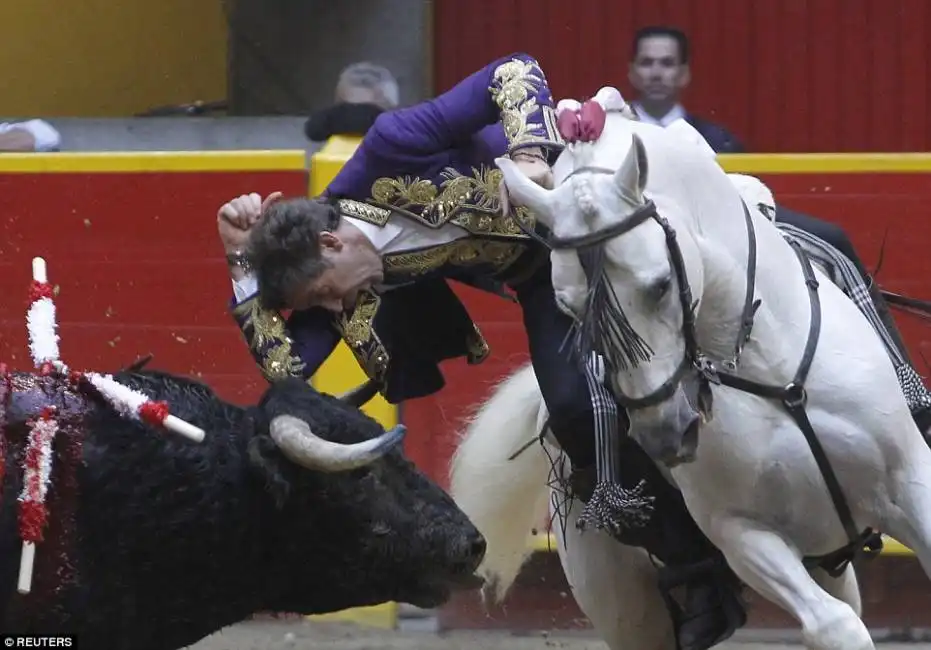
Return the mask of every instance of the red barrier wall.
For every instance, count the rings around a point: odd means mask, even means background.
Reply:
[[[605,85],[615,85],[628,97],[627,69],[633,35],[639,27],[662,22],[683,28],[691,39],[693,81],[684,101],[689,109],[702,116],[723,123],[745,141],[752,152],[793,152],[922,151],[931,149],[929,74],[929,42],[926,35],[931,29],[931,4],[921,0],[655,0],[590,0],[572,3],[556,0],[473,0],[469,2],[434,2],[433,66],[435,90],[439,93],[495,58],[516,51],[528,51],[539,59],[557,97],[588,97]]]
[[[253,191],[265,194],[279,189],[291,195],[306,195],[307,181],[303,151],[170,154],[39,154],[0,157],[0,332],[0,359],[19,369],[30,368],[25,321],[32,257],[43,256],[48,262],[50,283],[61,287],[57,301],[62,357],[72,367],[104,371],[117,369],[150,352],[159,368],[202,377],[222,396],[241,403],[256,398],[265,384],[226,308],[232,292],[214,219],[219,205],[237,195]]]

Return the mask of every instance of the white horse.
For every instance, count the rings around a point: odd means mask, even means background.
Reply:
[[[721,549],[735,573],[753,589],[791,614],[800,624],[806,647],[819,650],[867,650],[875,647],[862,620],[858,587],[851,565],[836,579],[802,562],[837,550],[851,543],[850,530],[880,529],[913,548],[927,574],[931,569],[931,452],[914,424],[891,363],[878,336],[853,303],[818,270],[813,271],[820,307],[813,305],[799,257],[771,222],[751,208],[751,238],[740,196],[721,168],[703,152],[660,128],[628,119],[611,109],[598,140],[568,146],[553,168],[557,187],[550,191],[531,182],[507,159],[497,161],[512,199],[532,209],[557,240],[594,239],[604,242],[607,260],[603,272],[631,326],[653,351],[648,360],[622,359],[617,344],[601,351],[614,362],[613,386],[621,401],[631,403],[631,435],[668,470],[700,528]],[[506,459],[539,429],[543,405],[531,371],[524,369],[503,384],[473,420],[455,457],[452,472],[452,495],[488,538],[487,572],[502,588],[512,580],[523,559],[527,529],[536,522],[549,466],[539,447],[509,463]],[[663,609],[643,578],[650,573],[639,551],[610,545],[599,533],[578,534],[569,522],[572,539],[559,545],[564,567],[580,605],[613,648],[670,648],[664,624],[654,636],[639,625]],[[803,385],[808,396],[804,408],[849,508],[851,521],[845,522],[829,493],[827,480],[800,428],[782,402],[723,385],[712,385],[713,412],[695,402],[696,373],[679,371],[683,358],[739,361],[733,375],[776,387],[790,385],[803,360],[813,314],[820,315],[820,332]],[[554,286],[561,305],[572,314],[585,314],[588,279],[575,249],[559,249],[552,252]],[[750,279],[756,283],[751,297],[760,301],[746,348],[734,355]],[[693,350],[686,347],[686,299],[696,301]],[[619,224],[647,212],[649,217],[627,231]],[[598,95],[609,110],[619,96],[614,90]],[[644,207],[651,199],[667,228]],[[615,561],[610,572],[593,563],[610,557]],[[750,268],[750,241],[756,241],[755,269]],[[674,231],[679,263],[668,235]]]
[[[502,381],[471,419],[452,458],[450,494],[486,538],[486,554],[479,572],[487,579],[485,596],[502,602],[531,551],[530,531],[552,516],[560,513],[566,520],[553,523],[559,558],[576,602],[611,650],[676,650],[673,627],[657,585],[657,571],[643,549],[622,545],[604,532],[593,529],[580,533],[575,524],[584,504],[577,500],[564,504],[558,490],[549,490],[551,469],[555,469],[557,479],[566,480],[570,469],[567,461],[551,466],[560,453],[554,441],[532,445],[509,461],[531,439],[541,433],[547,414],[532,366],[527,365]]]

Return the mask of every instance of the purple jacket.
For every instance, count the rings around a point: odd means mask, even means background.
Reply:
[[[378,381],[387,400],[395,402],[432,393],[444,385],[437,364],[445,359],[463,356],[476,363],[488,356],[488,345],[446,283],[446,278],[480,282],[511,267],[531,243],[514,219],[533,227],[534,217],[525,210],[503,219],[497,195],[501,176],[493,159],[526,146],[542,146],[554,155],[563,147],[556,127],[554,105],[543,71],[531,56],[516,53],[490,63],[435,99],[379,115],[357,150],[324,192],[338,203],[343,214],[382,226],[390,219],[410,219],[436,228],[450,222],[467,230],[470,235],[446,250],[431,249],[384,256],[386,276],[414,283],[379,295],[363,294],[353,312],[337,316],[317,309],[294,313],[287,323],[277,314],[263,310],[254,297],[233,310],[253,354],[269,381],[289,375],[311,376],[343,338],[369,377]],[[428,306],[437,317],[415,320],[409,315]]]

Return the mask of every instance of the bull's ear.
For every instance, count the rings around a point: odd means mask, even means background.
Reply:
[[[554,217],[553,202],[553,191],[543,188],[524,174],[514,162],[508,158],[495,158],[495,163],[501,171],[503,176],[502,182],[506,188],[509,199],[511,203],[524,206],[531,210],[540,222],[544,223],[548,228],[552,229]]]

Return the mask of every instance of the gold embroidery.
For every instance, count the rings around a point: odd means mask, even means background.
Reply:
[[[234,314],[238,317],[243,318],[241,326],[249,341],[250,348],[259,357],[261,369],[264,377],[271,382],[280,380],[290,376],[301,376],[306,365],[297,355],[292,354],[292,341],[288,335],[285,321],[277,311],[264,309],[258,298],[252,298],[234,307]]]
[[[386,207],[372,209],[381,210],[387,213],[382,222],[365,219],[383,226],[392,210],[406,217],[433,228],[438,228],[448,223],[453,223],[476,235],[503,235],[520,239],[527,239],[515,219],[519,219],[526,227],[533,228],[535,220],[531,212],[524,207],[515,208],[514,214],[504,217],[500,216],[500,202],[499,189],[503,176],[500,170],[483,166],[472,168],[472,176],[467,176],[452,168],[445,169],[441,175],[442,181],[438,187],[430,181],[418,178],[402,177],[377,179],[371,189],[372,201]]]
[[[500,111],[502,124],[511,149],[535,142],[552,144],[545,121],[546,117],[537,99],[537,94],[546,88],[546,80],[536,62],[512,59],[497,67],[493,74],[493,82],[489,90]],[[535,113],[543,122],[534,120]]]
[[[351,315],[342,315],[338,321],[338,326],[344,339],[357,360],[365,371],[369,378],[380,382],[384,382],[389,361],[389,355],[373,327],[373,322],[381,302],[381,297],[371,292],[361,292],[359,296],[356,306]]]
[[[343,199],[338,201],[338,207],[341,214],[359,219],[378,226],[384,226],[391,215],[391,210],[381,208],[362,202],[349,199]]]
[[[478,364],[485,360],[488,356],[490,351],[490,347],[477,326],[473,323],[473,332],[468,336],[466,341],[467,349],[467,362],[472,365]]]
[[[547,138],[558,144],[563,146],[565,145],[565,141],[558,129],[556,110],[551,106],[543,106],[542,110],[546,130]]]
[[[468,238],[463,238],[448,243],[419,250],[402,252],[383,256],[386,281],[409,281],[447,265],[464,267],[469,266],[487,265],[493,273],[505,269],[517,260],[524,250],[524,244],[514,242],[481,240]]]
[[[267,349],[262,362],[263,375],[270,381],[278,381],[288,377],[301,376],[306,364],[297,356],[291,354],[291,341],[287,339],[287,342]]]
[[[378,178],[373,184],[371,194],[373,202],[393,209],[407,216],[415,218],[434,228],[438,228],[447,223],[458,211],[467,206],[492,213],[499,209],[498,189],[502,176],[500,170],[482,167],[472,169],[472,176],[467,176],[452,168],[443,169],[439,188],[432,181],[415,177]]]

